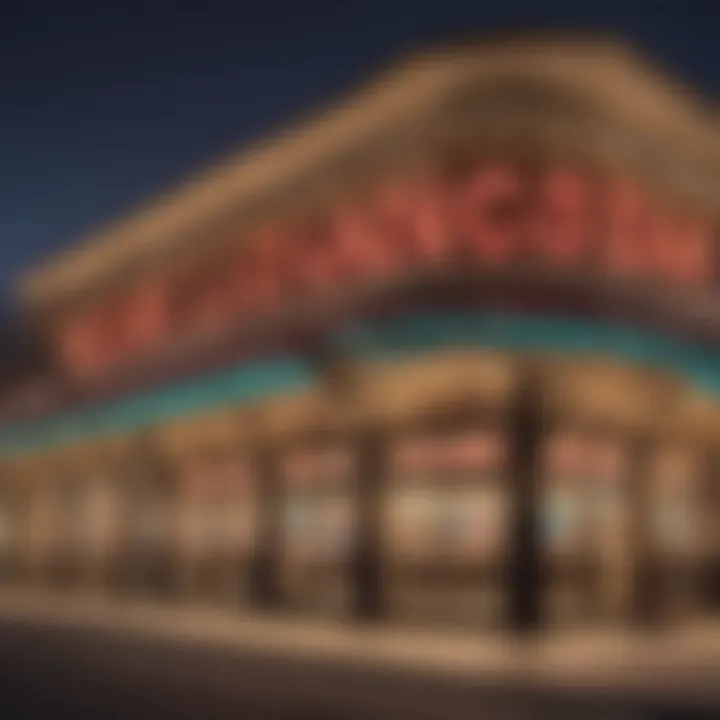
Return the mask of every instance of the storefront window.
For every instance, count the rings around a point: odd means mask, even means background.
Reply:
[[[631,511],[626,450],[619,439],[563,430],[549,437],[544,448],[543,485],[540,508],[542,551],[550,571],[545,589],[550,619],[562,623],[618,617],[628,612],[632,588]]]
[[[588,443],[578,436],[567,433],[558,433],[550,438],[545,448],[544,459],[544,488],[542,493],[540,527],[543,546],[553,555],[572,555],[581,552],[590,530],[592,499],[592,470],[590,450]]]
[[[347,610],[351,586],[349,582],[349,563],[355,538],[356,494],[354,490],[355,478],[355,466],[353,454],[343,447],[301,450],[289,454],[281,464],[282,494],[282,572],[285,596],[291,606],[328,614],[344,614]]]
[[[388,519],[391,553],[400,558],[429,560],[433,558],[449,561],[475,561],[480,558],[498,556],[506,546],[506,488],[502,478],[505,461],[505,447],[500,434],[493,432],[470,431],[446,436],[430,436],[406,440],[397,447],[393,464],[393,480],[388,492]]]
[[[202,562],[211,559],[232,562],[241,558],[249,558],[255,541],[256,513],[252,475],[246,463],[236,458],[225,458],[212,461],[200,462],[187,470],[181,484],[180,540],[184,555],[193,561]],[[230,573],[229,569],[218,569],[218,573]]]
[[[354,536],[354,475],[351,454],[344,449],[334,448],[315,451],[296,452],[284,460],[282,467],[284,522],[286,536],[285,549],[288,558],[297,562],[341,562],[349,556]]]
[[[5,572],[11,560],[15,546],[15,525],[13,521],[12,509],[8,498],[2,497],[0,500],[0,572]]]
[[[701,538],[702,525],[701,524],[699,483],[700,477],[698,464],[691,453],[678,449],[666,448],[657,455],[653,470],[653,491],[651,495],[651,524],[653,541],[658,551],[664,554],[673,555],[698,552]]]

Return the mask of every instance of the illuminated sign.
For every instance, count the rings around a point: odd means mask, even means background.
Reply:
[[[371,280],[387,281],[429,266],[460,263],[463,267],[489,268],[522,265],[545,267],[561,272],[581,272],[697,287],[707,286],[714,279],[713,229],[698,218],[668,208],[629,181],[601,178],[569,167],[553,166],[540,170],[522,170],[511,162],[486,162],[459,176],[387,182],[366,195],[340,205],[325,215],[269,222],[252,230],[205,276],[171,282],[167,277],[134,289],[128,296],[74,320],[60,332],[59,345],[66,367],[77,374],[90,375],[140,355],[175,338],[235,325],[264,312],[291,304],[292,300]]]

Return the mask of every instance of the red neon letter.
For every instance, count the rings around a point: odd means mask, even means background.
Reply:
[[[685,218],[673,217],[659,209],[653,216],[651,224],[654,242],[656,247],[654,268],[659,276],[684,285],[697,286],[707,284],[711,279],[713,270],[711,234],[710,227],[700,222]]]
[[[519,172],[509,164],[495,164],[479,168],[464,182],[452,205],[453,210],[450,226],[462,244],[483,261],[494,263],[503,263],[514,258],[519,248],[520,241],[522,194],[522,184]]]
[[[607,234],[605,251],[606,265],[611,273],[626,276],[642,275],[646,271],[649,262],[653,262],[654,247],[650,225],[650,212],[647,200],[641,189],[631,183],[620,182],[610,185],[607,197]]]
[[[562,265],[575,264],[587,253],[590,239],[590,209],[588,181],[576,171],[557,168],[548,170],[542,173],[537,193],[533,199],[528,230],[533,244],[543,258]]]

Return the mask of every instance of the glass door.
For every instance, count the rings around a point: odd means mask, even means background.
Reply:
[[[126,480],[124,501],[124,583],[130,589],[143,594],[166,595],[172,591],[175,583],[177,566],[176,545],[176,489],[174,484],[154,476],[151,472],[142,468],[134,471]]]
[[[704,472],[698,457],[688,449],[680,447],[665,447],[658,451],[652,467],[648,509],[651,551],[654,573],[654,585],[665,617],[687,616],[700,612],[703,602],[702,578],[705,555],[706,525],[703,521],[704,499]]]
[[[390,483],[386,491],[387,573],[391,611],[396,616],[418,621],[489,626],[500,624],[503,608],[503,577],[507,558],[508,496],[505,479],[506,451],[503,435],[494,429],[469,429],[405,438],[397,444],[393,459]]]
[[[179,543],[182,560],[185,592],[192,596],[219,601],[235,601],[240,593],[246,591],[248,569],[254,544],[255,517],[253,485],[248,467],[238,459],[224,459],[199,463],[186,471],[182,483],[179,532]]]
[[[570,624],[589,620],[589,608],[593,593],[592,513],[591,492],[592,459],[590,444],[584,436],[570,431],[559,431],[548,437],[543,448],[542,483],[540,498],[540,539],[545,572],[544,605],[546,618],[550,624]]]
[[[18,541],[17,513],[18,509],[13,494],[7,491],[0,495],[0,581],[7,581],[13,577],[15,569],[15,563]]]
[[[345,615],[349,607],[351,587],[350,576],[350,564],[353,558],[356,508],[355,465],[352,453],[345,447],[337,446],[314,449],[304,449],[289,453],[281,463],[282,540],[281,573],[284,596],[290,608],[334,615]]]
[[[544,603],[546,615],[550,624],[569,625],[580,623],[594,624],[610,620],[619,621],[629,613],[633,589],[633,521],[627,448],[617,439],[561,429],[546,439],[543,456],[542,487],[540,497],[540,522],[542,555],[545,571]]]

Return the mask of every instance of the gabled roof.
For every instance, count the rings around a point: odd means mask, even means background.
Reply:
[[[146,263],[149,259],[189,245],[201,231],[231,213],[236,215],[273,196],[285,183],[322,175],[322,170],[353,149],[373,143],[375,138],[394,129],[410,136],[419,118],[435,114],[455,96],[494,80],[515,78],[554,84],[582,98],[619,123],[652,130],[662,146],[675,146],[720,182],[720,137],[717,113],[677,87],[619,42],[579,39],[520,39],[439,51],[413,57],[393,69],[352,98],[278,138],[264,142],[197,176],[127,217],[121,218],[71,251],[52,258],[21,279],[20,292],[31,308],[44,308],[68,292],[95,286],[128,265]],[[698,181],[697,193],[711,212],[720,208],[717,183]]]

